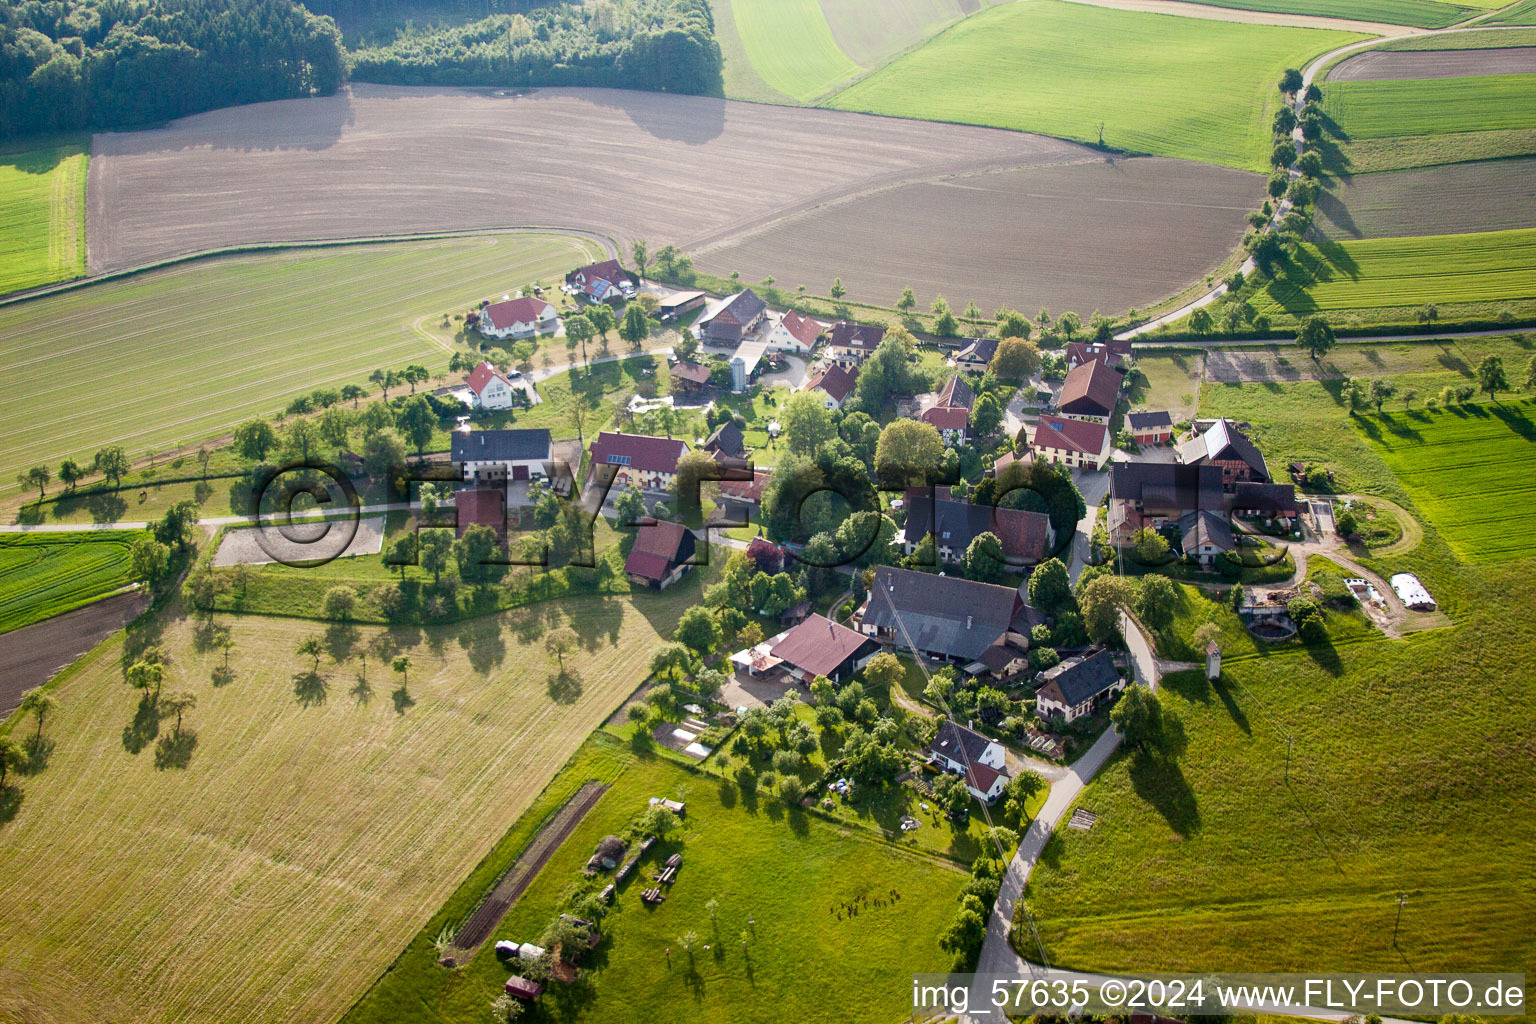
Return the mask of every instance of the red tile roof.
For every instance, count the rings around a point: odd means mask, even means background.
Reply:
[[[1104,449],[1109,429],[1102,423],[1048,416],[1040,419],[1035,431],[1033,448],[1048,448],[1079,452],[1097,457]]]
[[[679,565],[694,554],[693,535],[680,523],[642,519],[634,545],[625,563],[625,573],[655,581],[663,580]]]
[[[792,310],[785,313],[781,321],[786,330],[801,343],[807,346],[812,346],[823,331],[822,324]]]
[[[980,793],[987,794],[999,777],[1006,777],[1005,773],[979,761],[973,761],[968,764],[966,774],[966,782]]]
[[[761,501],[762,494],[772,472],[765,468],[754,468],[752,481],[720,481],[718,485],[720,495],[740,501],[756,503]]]
[[[526,296],[515,299],[491,304],[482,309],[482,321],[488,321],[496,330],[507,330],[517,323],[535,323],[542,317],[547,315],[546,311],[553,312],[553,306],[541,299]]]
[[[467,382],[468,386],[475,394],[479,395],[490,381],[497,378],[510,385],[510,381],[489,362],[483,360],[470,374]]]
[[[457,522],[457,536],[462,537],[469,527],[475,525],[491,526],[503,540],[506,532],[505,493],[503,487],[460,490],[455,496],[455,506]]]
[[[1079,365],[1071,370],[1066,377],[1058,402],[1058,409],[1067,412],[1088,415],[1111,415],[1115,408],[1123,381],[1123,376],[1101,361],[1093,361]]]
[[[812,614],[784,634],[770,649],[772,655],[793,666],[814,675],[828,675],[863,645],[871,642],[867,637],[817,614]]]
[[[854,391],[857,378],[857,370],[851,371],[835,365],[823,370],[810,379],[805,386],[807,390],[821,390],[840,404]]]
[[[689,450],[683,440],[617,433],[604,431],[590,445],[592,467],[608,464],[644,472],[674,474],[679,458]]]
[[[921,419],[941,431],[947,430],[964,431],[968,422],[968,412],[964,407],[936,406],[923,413]]]

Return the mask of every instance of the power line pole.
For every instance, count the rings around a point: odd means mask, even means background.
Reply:
[[[1396,947],[1403,906],[1408,897],[1406,893],[1400,893],[1397,897],[1397,911],[1392,942],[1392,946]]]

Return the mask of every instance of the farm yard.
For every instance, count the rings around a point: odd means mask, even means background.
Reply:
[[[1029,0],[984,10],[826,101],[841,109],[1036,131],[1085,142],[1097,142],[1101,124],[1104,144],[1114,149],[1216,163],[1248,170],[1265,169],[1270,149],[1267,127],[1279,100],[1272,86],[1286,66],[1300,66],[1308,57],[1362,38],[1345,32],[1261,26],[1113,10],[1057,0]],[[1091,37],[1094,47],[1080,45]]]
[[[1054,162],[1082,151],[1059,140],[961,126],[895,122],[843,113],[739,103],[704,97],[594,89],[543,89],[511,97],[466,90],[423,90],[357,85],[335,96],[225,109],[180,120],[160,130],[97,136],[91,165],[89,230],[92,271],[109,270],[205,249],[273,241],[525,225],[579,228],[615,238],[626,251],[631,238],[688,245],[698,237],[895,182],[983,168]],[[762,159],[763,152],[807,154],[791,163]],[[515,175],[521,187],[508,193],[507,175]]]
[[[1530,538],[1536,535],[1536,427],[1529,402],[1475,405],[1456,409],[1359,417],[1359,427],[1402,483],[1415,504],[1461,561],[1471,563],[1525,559],[1531,556]]]
[[[16,472],[41,461],[68,457],[86,461],[101,447],[118,443],[135,459],[145,450],[218,434],[255,415],[269,416],[291,397],[324,385],[365,384],[371,370],[418,361],[436,371],[446,366],[447,342],[421,325],[438,326],[441,315],[541,278],[550,281],[602,252],[596,242],[571,236],[531,234],[492,236],[245,255],[171,267],[0,308],[0,355],[9,369],[0,383],[0,495],[16,494]],[[78,407],[64,420],[49,415],[87,376],[105,400]]]
[[[738,270],[749,281],[772,275],[789,285],[807,281],[815,288],[839,276],[851,300],[878,305],[893,305],[905,286],[942,274],[933,291],[916,292],[923,307],[939,292],[958,310],[973,298],[986,313],[1000,307],[1120,311],[1157,302],[1213,270],[1246,230],[1242,215],[1254,206],[1263,181],[1253,176],[1223,168],[1154,158],[1107,160],[1096,155],[1079,162],[947,178],[901,186],[814,209],[696,249],[699,267],[722,276]]]
[[[966,876],[956,865],[906,852],[855,829],[842,828],[762,795],[745,794],[732,783],[686,771],[651,748],[635,749],[627,728],[597,732],[515,830],[525,843],[533,828],[585,779],[608,781],[612,785],[509,912],[493,937],[530,942],[554,916],[600,837],[618,832],[654,795],[684,801],[688,807],[681,831],[643,862],[647,872],[674,849],[683,855],[683,866],[665,904],[650,909],[639,901],[640,880],[620,886],[613,910],[603,920],[603,940],[575,986],[553,986],[541,1003],[543,1019],[558,1021],[770,1022],[820,1019],[830,1002],[849,1020],[896,1019],[910,1004],[908,992],[888,983],[889,964],[901,963],[903,971],[944,970],[948,959],[936,943]],[[466,887],[421,931],[396,964],[344,1019],[344,1024],[384,1024],[429,1004],[441,1022],[475,1024],[508,975],[488,940],[463,969],[449,973],[436,965],[432,938],[444,926],[456,926],[487,885],[485,877]],[[692,929],[701,943],[691,956],[683,950],[679,937]],[[839,904],[860,903],[857,916],[835,914]],[[504,863],[516,852],[509,843]]]
[[[130,584],[128,549],[138,533],[129,531],[78,533],[14,534],[0,535],[0,632],[9,631],[89,603]]]
[[[650,652],[699,593],[687,583],[638,605],[623,599],[571,599],[450,627],[330,630],[296,619],[218,616],[233,632],[227,677],[201,623],[173,616],[134,633],[128,643],[158,642],[171,657],[166,689],[190,689],[199,698],[180,743],[167,743],[172,724],[135,711],[139,697],[123,683],[125,641],[120,633],[68,672],[47,732],[56,741],[46,770],[29,777],[0,851],[0,896],[9,910],[0,921],[0,1016],[132,1021],[335,1020],[381,975],[430,913],[445,902],[592,731],[638,684]],[[546,662],[541,635],[568,619],[584,640],[562,678]],[[329,650],[315,668],[294,646],[322,634]],[[413,662],[404,678],[388,666],[397,653]],[[186,758],[181,770],[157,770],[156,758]]]
[[[1328,191],[1319,194],[1310,237],[1332,239],[1399,237],[1415,235],[1442,235],[1536,227],[1536,158],[1487,160],[1341,177]]]
[[[87,172],[87,147],[78,141],[13,153],[0,150],[0,294],[79,277],[85,272],[85,195]]]

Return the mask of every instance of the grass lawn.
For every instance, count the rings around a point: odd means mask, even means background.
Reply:
[[[1324,112],[1336,122],[1346,139],[1376,139],[1390,137],[1536,128],[1536,75],[1492,75],[1483,77],[1345,82],[1328,82],[1323,102]]]
[[[85,605],[130,583],[128,550],[138,533],[122,531],[92,533],[0,534],[0,633]]]
[[[231,680],[212,685],[221,655],[190,619],[159,619],[131,642],[158,641],[172,658],[166,688],[192,690],[199,700],[185,724],[196,736],[185,768],[156,768],[171,721],[155,722],[123,680],[124,638],[114,638],[53,684],[60,703],[44,734],[55,741],[45,770],[20,780],[20,799],[7,804],[0,884],[7,912],[0,919],[0,984],[7,1016],[134,1021],[335,1020],[358,999],[495,845],[589,734],[639,684],[650,652],[699,593],[687,584],[643,600],[576,598],[442,628],[357,629],[352,637],[321,633],[344,662],[322,657],[316,680],[294,645],[320,628],[299,620],[219,616],[232,629]],[[585,640],[560,679],[542,649],[543,633],[568,619]],[[401,651],[413,660],[406,687],[383,659]]]
[[[1137,368],[1146,379],[1145,384],[1139,384],[1131,393],[1132,409],[1152,411],[1165,410],[1169,412],[1174,423],[1184,422],[1193,416],[1199,404],[1200,383],[1204,362],[1203,353],[1192,350],[1184,352],[1151,352],[1137,356],[1135,363]]]
[[[22,152],[0,153],[0,294],[78,277],[85,273],[85,196],[89,142],[86,137],[56,145]]]
[[[1530,401],[1503,402],[1450,409],[1357,417],[1358,427],[1400,480],[1424,516],[1461,560],[1474,563],[1528,558],[1532,552],[1528,542],[1536,531],[1536,423]]]
[[[800,102],[808,102],[863,70],[838,47],[818,0],[730,0],[731,11],[748,59],[758,74],[770,87]]]
[[[910,972],[945,969],[949,958],[936,945],[965,877],[955,866],[920,856],[764,797],[744,794],[732,784],[687,769],[630,742],[604,729],[588,742],[516,829],[518,840],[504,844],[507,863],[541,820],[588,778],[609,781],[612,786],[512,908],[493,938],[535,939],[578,883],[600,887],[607,879],[584,880],[580,871],[601,836],[619,831],[655,795],[687,802],[683,831],[647,856],[638,878],[622,886],[603,927],[604,938],[574,986],[553,986],[530,1021],[813,1021],[898,1019],[909,1005]],[[491,940],[469,964],[451,973],[437,966],[432,940],[444,924],[452,926],[471,909],[495,872],[485,871],[420,932],[393,967],[344,1020],[349,1024],[389,1021],[479,1022],[511,971],[495,959]],[[665,904],[649,909],[638,898],[650,875],[671,852],[681,852],[684,864]],[[851,916],[837,913],[841,905],[861,897],[883,900]],[[698,933],[700,945],[691,959],[678,940],[687,930]],[[713,919],[706,902],[717,901]]]
[[[1342,32],[1270,27],[1114,10],[1052,0],[1030,0],[989,9],[958,23],[928,43],[833,97],[827,104],[845,109],[1041,132],[1088,143],[1098,140],[1101,122],[1105,145],[1128,151],[1199,160],[1253,170],[1268,169],[1269,123],[1279,98],[1273,86],[1284,67],[1303,65],[1308,57],[1361,37]]]
[[[1474,0],[1471,6],[1460,6],[1428,0],[1283,0],[1200,0],[1222,7],[1289,14],[1296,14],[1405,25],[1426,28],[1441,28],[1460,21],[1476,13],[1474,8],[1489,6]]]
[[[1536,228],[1481,233],[1309,243],[1253,296],[1254,305],[1279,325],[1320,312],[1329,313],[1335,325],[1412,323],[1423,303],[1437,303],[1442,319],[1463,318],[1493,319],[1506,310],[1517,315],[1536,307]]]
[[[11,494],[17,472],[31,465],[69,457],[87,461],[100,446],[120,443],[134,459],[150,449],[217,435],[252,416],[271,416],[294,396],[320,387],[365,382],[370,371],[418,362],[436,372],[446,366],[449,344],[426,329],[445,313],[540,278],[547,280],[600,253],[595,242],[554,234],[479,237],[299,250],[197,261],[0,308],[0,359],[8,368],[0,384],[0,496]],[[76,381],[88,378],[107,401],[76,402]],[[73,403],[69,417],[55,416],[61,402]]]

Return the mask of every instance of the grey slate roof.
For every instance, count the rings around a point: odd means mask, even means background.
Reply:
[[[939,653],[973,662],[1009,630],[1026,635],[1041,617],[1014,588],[886,566],[877,570],[863,621],[882,630],[893,630],[904,646],[902,629],[920,651]]]
[[[942,754],[953,761],[967,764],[979,762],[991,741],[986,738],[951,720],[947,720],[940,727],[927,749],[932,752]]]
[[[1183,550],[1187,553],[1200,546],[1209,545],[1220,551],[1229,551],[1233,549],[1233,538],[1229,523],[1220,514],[1206,511],[1188,513],[1181,518],[1180,523]]]
[[[551,457],[551,437],[549,429],[506,429],[463,432],[455,431],[451,436],[451,462],[458,463],[477,461],[521,461],[546,460]]]
[[[1143,430],[1161,427],[1171,428],[1172,422],[1170,414],[1166,411],[1150,411],[1128,413],[1127,420],[1132,430]]]
[[[1093,653],[1071,657],[1044,671],[1041,675],[1043,684],[1054,683],[1070,707],[1086,702],[1121,681],[1110,651],[1101,648]]]
[[[745,445],[744,435],[740,429],[733,421],[728,421],[716,427],[707,440],[704,446],[706,451],[720,451],[732,456],[740,455],[744,451]]]
[[[1264,458],[1250,439],[1230,424],[1225,418],[1220,418],[1203,433],[1185,443],[1178,451],[1181,462],[1193,464],[1203,461],[1240,461],[1248,465],[1259,480],[1268,481],[1269,476]]]
[[[1110,471],[1110,493],[1113,498],[1134,503],[1139,501],[1145,509],[1156,510],[1177,509],[1183,511],[1224,510],[1221,468],[1211,465],[1190,465],[1159,463],[1132,462],[1113,464]]]

